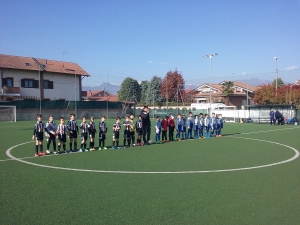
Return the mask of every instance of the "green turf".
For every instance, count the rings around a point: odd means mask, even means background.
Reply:
[[[31,141],[34,120],[30,122],[0,123],[0,133],[1,137],[0,154],[0,162],[0,224],[300,224],[299,212],[300,204],[300,158],[285,164],[251,170],[211,173],[179,174],[125,174],[71,171],[39,167],[12,160],[5,154],[7,149],[18,144]],[[258,166],[287,160],[295,155],[294,151],[286,147],[272,143],[260,142],[252,139],[266,140],[287,145],[299,150],[299,126],[275,126],[255,124],[225,124],[222,138],[215,138],[178,142],[116,150],[107,150],[32,158],[34,151],[34,142],[22,145],[11,150],[12,155],[19,158],[30,157],[23,160],[39,164],[60,167],[94,170],[171,172],[176,171],[199,171],[231,169]],[[107,121],[110,129],[107,138],[107,145],[111,145],[111,127],[113,120]]]

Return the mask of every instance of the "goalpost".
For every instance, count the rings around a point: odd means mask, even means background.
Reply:
[[[16,122],[16,106],[9,106],[1,105],[0,108],[0,122],[8,121],[12,122]]]

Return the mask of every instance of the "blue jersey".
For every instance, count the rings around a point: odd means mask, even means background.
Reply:
[[[182,129],[183,124],[183,120],[181,118],[177,118],[176,121],[176,129],[179,131],[183,130]]]
[[[213,129],[217,128],[216,127],[216,123],[217,125],[216,121],[216,117],[212,117],[211,116],[210,121],[209,125],[210,123],[210,128]]]
[[[192,117],[188,117],[187,126],[190,126],[188,127],[192,128],[194,124],[194,118]]]
[[[204,121],[203,117],[199,117],[198,122],[199,120],[199,128],[202,129],[203,129],[204,125]]]
[[[269,114],[271,119],[275,118],[275,112],[273,111],[271,111],[270,114]]]
[[[157,129],[161,130],[162,126],[161,125],[161,121],[156,121],[156,125],[155,123],[156,129]]]
[[[200,123],[199,118],[195,118],[194,121],[194,126],[199,126]]]

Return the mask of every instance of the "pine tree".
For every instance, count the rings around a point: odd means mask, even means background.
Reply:
[[[120,89],[118,93],[118,98],[119,100],[130,101],[135,101],[139,102],[141,97],[141,89],[139,84],[138,81],[129,77],[128,77],[124,79],[121,85]]]
[[[161,89],[161,78],[154,76],[149,83],[148,90],[147,88],[145,103],[148,104],[152,103],[152,105],[154,100],[154,102],[158,102],[162,101],[162,97],[160,89]]]

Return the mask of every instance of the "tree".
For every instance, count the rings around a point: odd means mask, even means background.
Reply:
[[[229,95],[234,93],[234,86],[233,81],[224,81],[222,85],[223,96],[224,95],[226,97],[227,105],[229,105]]]
[[[253,101],[257,104],[262,104],[260,105],[269,104],[275,104],[277,103],[276,98],[276,91],[275,86],[271,85],[260,85],[254,95]]]
[[[149,83],[148,88],[146,93],[146,97],[145,102],[148,104],[155,102],[159,102],[162,101],[162,97],[160,89],[161,87],[161,78],[154,76]]]
[[[131,101],[135,101],[139,102],[141,97],[141,91],[140,86],[137,80],[128,77],[124,79],[121,85],[120,89],[118,93],[118,99],[120,100]]]
[[[277,84],[278,88],[284,86],[285,85],[282,79],[280,78],[277,79]],[[276,79],[274,79],[274,82],[273,80],[272,85],[276,86]]]
[[[161,85],[161,93],[163,98],[168,100],[169,102],[170,100],[172,101],[178,97],[179,100],[181,100],[182,93],[184,93],[184,86],[185,82],[182,76],[178,71],[176,68],[174,71],[168,71],[166,75],[163,79]]]
[[[142,81],[140,85],[141,91],[141,100],[139,100],[143,103],[146,103],[146,99],[147,91],[149,87],[150,82],[148,81]]]

